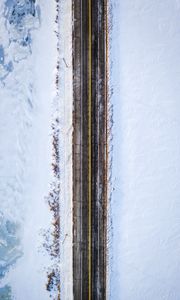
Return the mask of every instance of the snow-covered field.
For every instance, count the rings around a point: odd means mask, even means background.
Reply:
[[[114,91],[112,101],[114,106],[113,149],[113,180],[112,213],[113,228],[112,245],[110,249],[111,262],[110,285],[110,299],[117,300],[160,300],[164,299],[175,300],[180,299],[180,166],[180,0],[151,0],[112,0],[113,10],[113,23],[111,57],[113,64],[111,83]]]
[[[72,299],[72,114],[72,11],[71,0],[54,1],[32,0],[2,0],[0,4],[0,299],[35,300],[58,299],[59,289],[62,299]],[[110,300],[159,300],[163,299],[180,300],[180,182],[180,54],[180,0],[111,0],[112,6],[113,24],[110,57],[113,63],[110,84],[114,91],[111,101],[113,105],[113,132],[112,195],[111,204],[112,232],[109,251],[110,261],[109,279],[110,283]]]
[[[12,0],[2,0],[0,4],[0,299],[34,300],[49,299],[52,293],[54,299],[58,299],[58,293],[57,286],[61,277],[56,278],[57,282],[51,282],[48,293],[46,286],[48,280],[47,275],[53,272],[53,268],[58,268],[58,274],[62,274],[61,291],[62,299],[71,299],[72,295],[72,235],[72,205],[71,200],[72,179],[71,169],[72,103],[71,30],[71,1],[61,1],[61,20],[55,23],[57,15],[57,1],[29,0],[16,1]],[[57,244],[60,244],[60,249],[59,257],[53,258],[50,252],[45,250],[44,244],[52,241],[45,241],[48,231],[51,240],[52,221],[55,221],[47,201],[54,180],[59,181],[61,191],[59,196],[62,227]],[[52,126],[54,119],[58,120],[58,139],[62,141],[60,149],[60,177],[55,177],[52,166],[53,160],[53,137]],[[66,28],[57,26],[66,20]],[[69,47],[65,47],[65,40],[69,38]],[[57,63],[59,59],[60,70],[57,70]],[[61,44],[61,50],[59,54],[59,44]],[[65,190],[69,189],[68,196]]]

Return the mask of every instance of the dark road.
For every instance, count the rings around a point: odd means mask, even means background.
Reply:
[[[107,242],[106,238],[107,224],[107,167],[108,163],[107,138],[107,0],[94,1],[92,0],[87,1],[77,0],[73,4],[73,77],[74,107],[73,126],[74,124],[73,144],[73,222],[74,226],[73,231],[73,271],[74,299],[80,300],[83,299],[106,299],[106,258],[107,252],[106,248]]]

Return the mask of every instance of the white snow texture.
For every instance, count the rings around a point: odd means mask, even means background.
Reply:
[[[61,205],[61,220],[62,224],[61,235],[61,254],[62,260],[58,267],[63,277],[61,295],[65,299],[72,299],[72,244],[72,198],[71,194],[72,136],[72,73],[71,62],[72,58],[71,37],[71,0],[61,1],[61,23],[66,17],[66,28],[60,28],[61,37],[56,36],[59,24],[55,23],[57,15],[57,4],[55,0],[50,1],[38,0],[2,0],[0,4],[0,299],[31,300],[42,300],[51,299],[50,294],[46,289],[48,270],[52,270],[53,260],[43,247],[45,240],[44,234],[52,225],[53,218],[46,199],[50,191],[50,185],[53,179],[52,164],[52,117],[57,113],[60,120],[61,156],[60,162],[61,168]],[[57,60],[59,60],[61,82],[63,82],[61,91],[67,90],[58,100],[58,108],[54,105],[57,89],[56,84]],[[66,192],[64,186],[69,187],[69,194],[64,196]],[[59,54],[57,45],[61,42],[61,50]],[[64,45],[68,38],[68,48]],[[64,64],[65,59],[69,67]],[[53,300],[57,297],[53,294]]]
[[[110,253],[111,258],[110,285],[110,299],[117,300],[180,300],[180,294],[180,0],[112,0],[113,24],[111,50],[111,59],[113,63],[111,83],[114,92],[111,100],[114,106],[113,149],[113,193],[111,202],[112,212],[112,235]]]

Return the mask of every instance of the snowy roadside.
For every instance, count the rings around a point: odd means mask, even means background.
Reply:
[[[60,42],[60,96],[60,114],[61,118],[60,135],[60,149],[61,163],[60,167],[62,171],[61,174],[61,183],[60,206],[61,229],[60,250],[61,268],[60,266],[61,282],[61,298],[69,300],[73,299],[73,276],[72,245],[73,247],[72,241],[73,225],[72,221],[73,216],[72,205],[72,129],[73,98],[72,69],[72,0],[64,0],[60,2],[60,20],[59,24]]]
[[[24,173],[20,178],[21,184],[23,186],[22,199],[22,203],[19,203],[19,209],[24,220],[22,225],[23,231],[21,243],[23,251],[22,257],[8,274],[7,280],[12,288],[12,292],[15,299],[23,300],[26,294],[26,299],[50,299],[45,287],[47,279],[46,270],[45,266],[51,265],[49,255],[44,253],[42,248],[43,238],[40,230],[48,228],[51,224],[51,215],[49,209],[45,200],[45,196],[48,192],[48,188],[51,178],[51,157],[52,153],[51,140],[51,120],[52,102],[54,91],[53,83],[54,79],[56,40],[54,33],[55,5],[50,6],[39,0],[39,5],[41,13],[41,24],[37,31],[32,32],[31,53],[28,58],[23,61],[22,69],[17,72],[18,77],[17,84],[18,89],[17,98],[21,92],[21,86],[25,81],[29,94],[29,100],[31,104],[30,122],[29,129],[22,125],[21,131],[19,132],[20,138],[24,137],[23,145],[26,147],[23,152],[25,165],[22,166]],[[22,101],[25,101],[27,90],[22,89]],[[28,112],[24,109],[24,123]],[[21,119],[23,112],[19,114],[18,118]],[[15,126],[14,130],[19,131]],[[13,110],[10,106],[9,111]],[[24,211],[21,210],[24,205]],[[12,77],[16,75],[12,73]],[[11,139],[8,135],[7,139]],[[50,42],[51,47],[48,47]],[[18,54],[20,49],[17,49]],[[12,202],[11,206],[14,206]]]
[[[172,299],[170,300],[180,299],[180,258],[179,254],[180,240],[180,186],[179,182],[180,174],[180,87],[179,83],[180,75],[180,2],[175,0],[153,1],[132,0],[122,1],[112,0],[113,14],[112,50],[113,68],[111,80],[114,91],[112,101],[114,107],[112,182],[113,186],[112,203],[112,217],[113,223],[111,245],[110,251],[112,255],[110,281],[110,299],[115,300],[123,299],[134,300],[144,299],[149,300]]]
[[[1,145],[0,152],[1,174],[1,190],[4,195],[1,207],[3,215],[17,224],[19,233],[14,232],[19,242],[15,247],[14,261],[10,260],[10,269],[1,282],[2,287],[8,284],[12,290],[12,296],[18,300],[30,300],[49,299],[50,295],[46,289],[47,280],[47,273],[54,263],[53,259],[44,248],[44,233],[52,228],[53,217],[46,199],[50,191],[53,180],[52,157],[53,146],[52,125],[53,119],[57,113],[59,121],[60,160],[59,164],[60,170],[60,242],[60,262],[58,266],[61,275],[60,280],[62,299],[72,299],[72,177],[72,85],[71,20],[71,1],[62,1],[60,5],[61,15],[59,27],[60,61],[59,84],[59,99],[53,100],[57,98],[56,81],[58,53],[57,48],[58,38],[55,33],[57,29],[55,22],[57,14],[56,8],[56,1],[46,2],[39,0],[36,5],[39,22],[29,36],[28,54],[26,48],[21,47],[22,51],[17,47],[18,43],[14,43],[13,48],[9,50],[7,42],[7,50],[11,56],[22,54],[12,70],[11,63],[0,64],[2,77],[1,84],[1,115]],[[10,25],[8,34],[5,28],[1,27],[2,36],[7,35],[15,35]],[[52,287],[51,291],[54,299],[58,299],[57,294],[56,287]],[[26,18],[26,25],[34,26],[34,19]],[[69,49],[64,45],[68,38]],[[0,48],[0,57],[5,50]],[[8,76],[3,72],[9,71]],[[0,11],[4,11],[3,4]],[[11,8],[7,7],[9,13]],[[9,37],[5,37],[5,42]]]

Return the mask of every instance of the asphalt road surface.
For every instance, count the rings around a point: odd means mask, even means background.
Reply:
[[[106,269],[107,261],[106,257],[107,253],[106,248],[107,242],[106,238],[107,226],[107,167],[108,163],[107,138],[107,0],[74,0],[73,7],[73,72],[74,112],[73,123],[74,127],[73,142],[73,231],[73,278],[74,300],[106,299]]]

